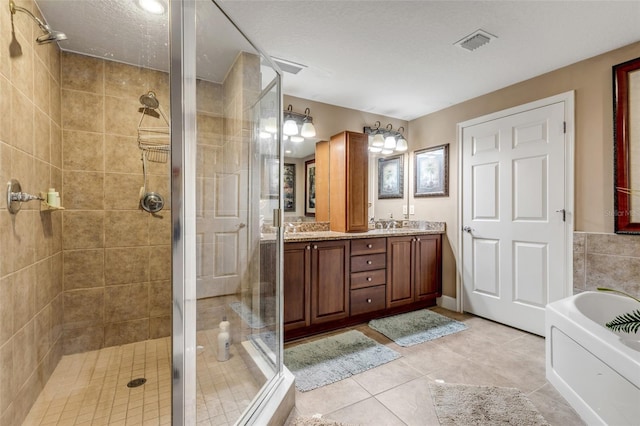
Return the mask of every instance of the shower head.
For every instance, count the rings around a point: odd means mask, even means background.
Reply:
[[[24,13],[31,17],[38,25],[45,34],[42,35],[36,38],[36,42],[39,44],[44,44],[67,39],[67,35],[62,32],[52,30],[49,25],[45,24],[37,17],[33,13],[26,9],[22,7],[15,5],[14,1],[10,0],[9,7],[12,15],[19,11]]]
[[[60,41],[62,40],[66,40],[67,38],[66,34],[62,32],[52,30],[48,30],[46,33],[36,38],[36,42],[39,44],[43,44]]]
[[[159,102],[154,91],[149,91],[148,93],[141,95],[139,99],[141,104],[146,108],[155,109],[159,107]]]

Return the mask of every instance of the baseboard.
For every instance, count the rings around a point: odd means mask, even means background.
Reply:
[[[436,299],[437,305],[443,308],[453,311],[457,311],[457,299],[449,296],[444,296],[444,295],[441,297]]]

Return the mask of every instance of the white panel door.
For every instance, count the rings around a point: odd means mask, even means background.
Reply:
[[[566,265],[565,256],[565,156],[564,103],[560,102],[519,113],[510,115],[462,128],[462,196],[463,309],[471,313],[544,336],[544,309],[548,302],[564,297]]]

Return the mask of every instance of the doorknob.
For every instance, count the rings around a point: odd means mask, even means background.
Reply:
[[[469,226],[465,226],[464,228],[463,226],[463,231],[468,233],[472,233],[473,229]]]

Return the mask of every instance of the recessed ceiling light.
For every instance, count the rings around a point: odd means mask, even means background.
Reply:
[[[163,2],[159,0],[137,0],[138,6],[144,10],[150,13],[160,15],[165,12],[165,6]]]

